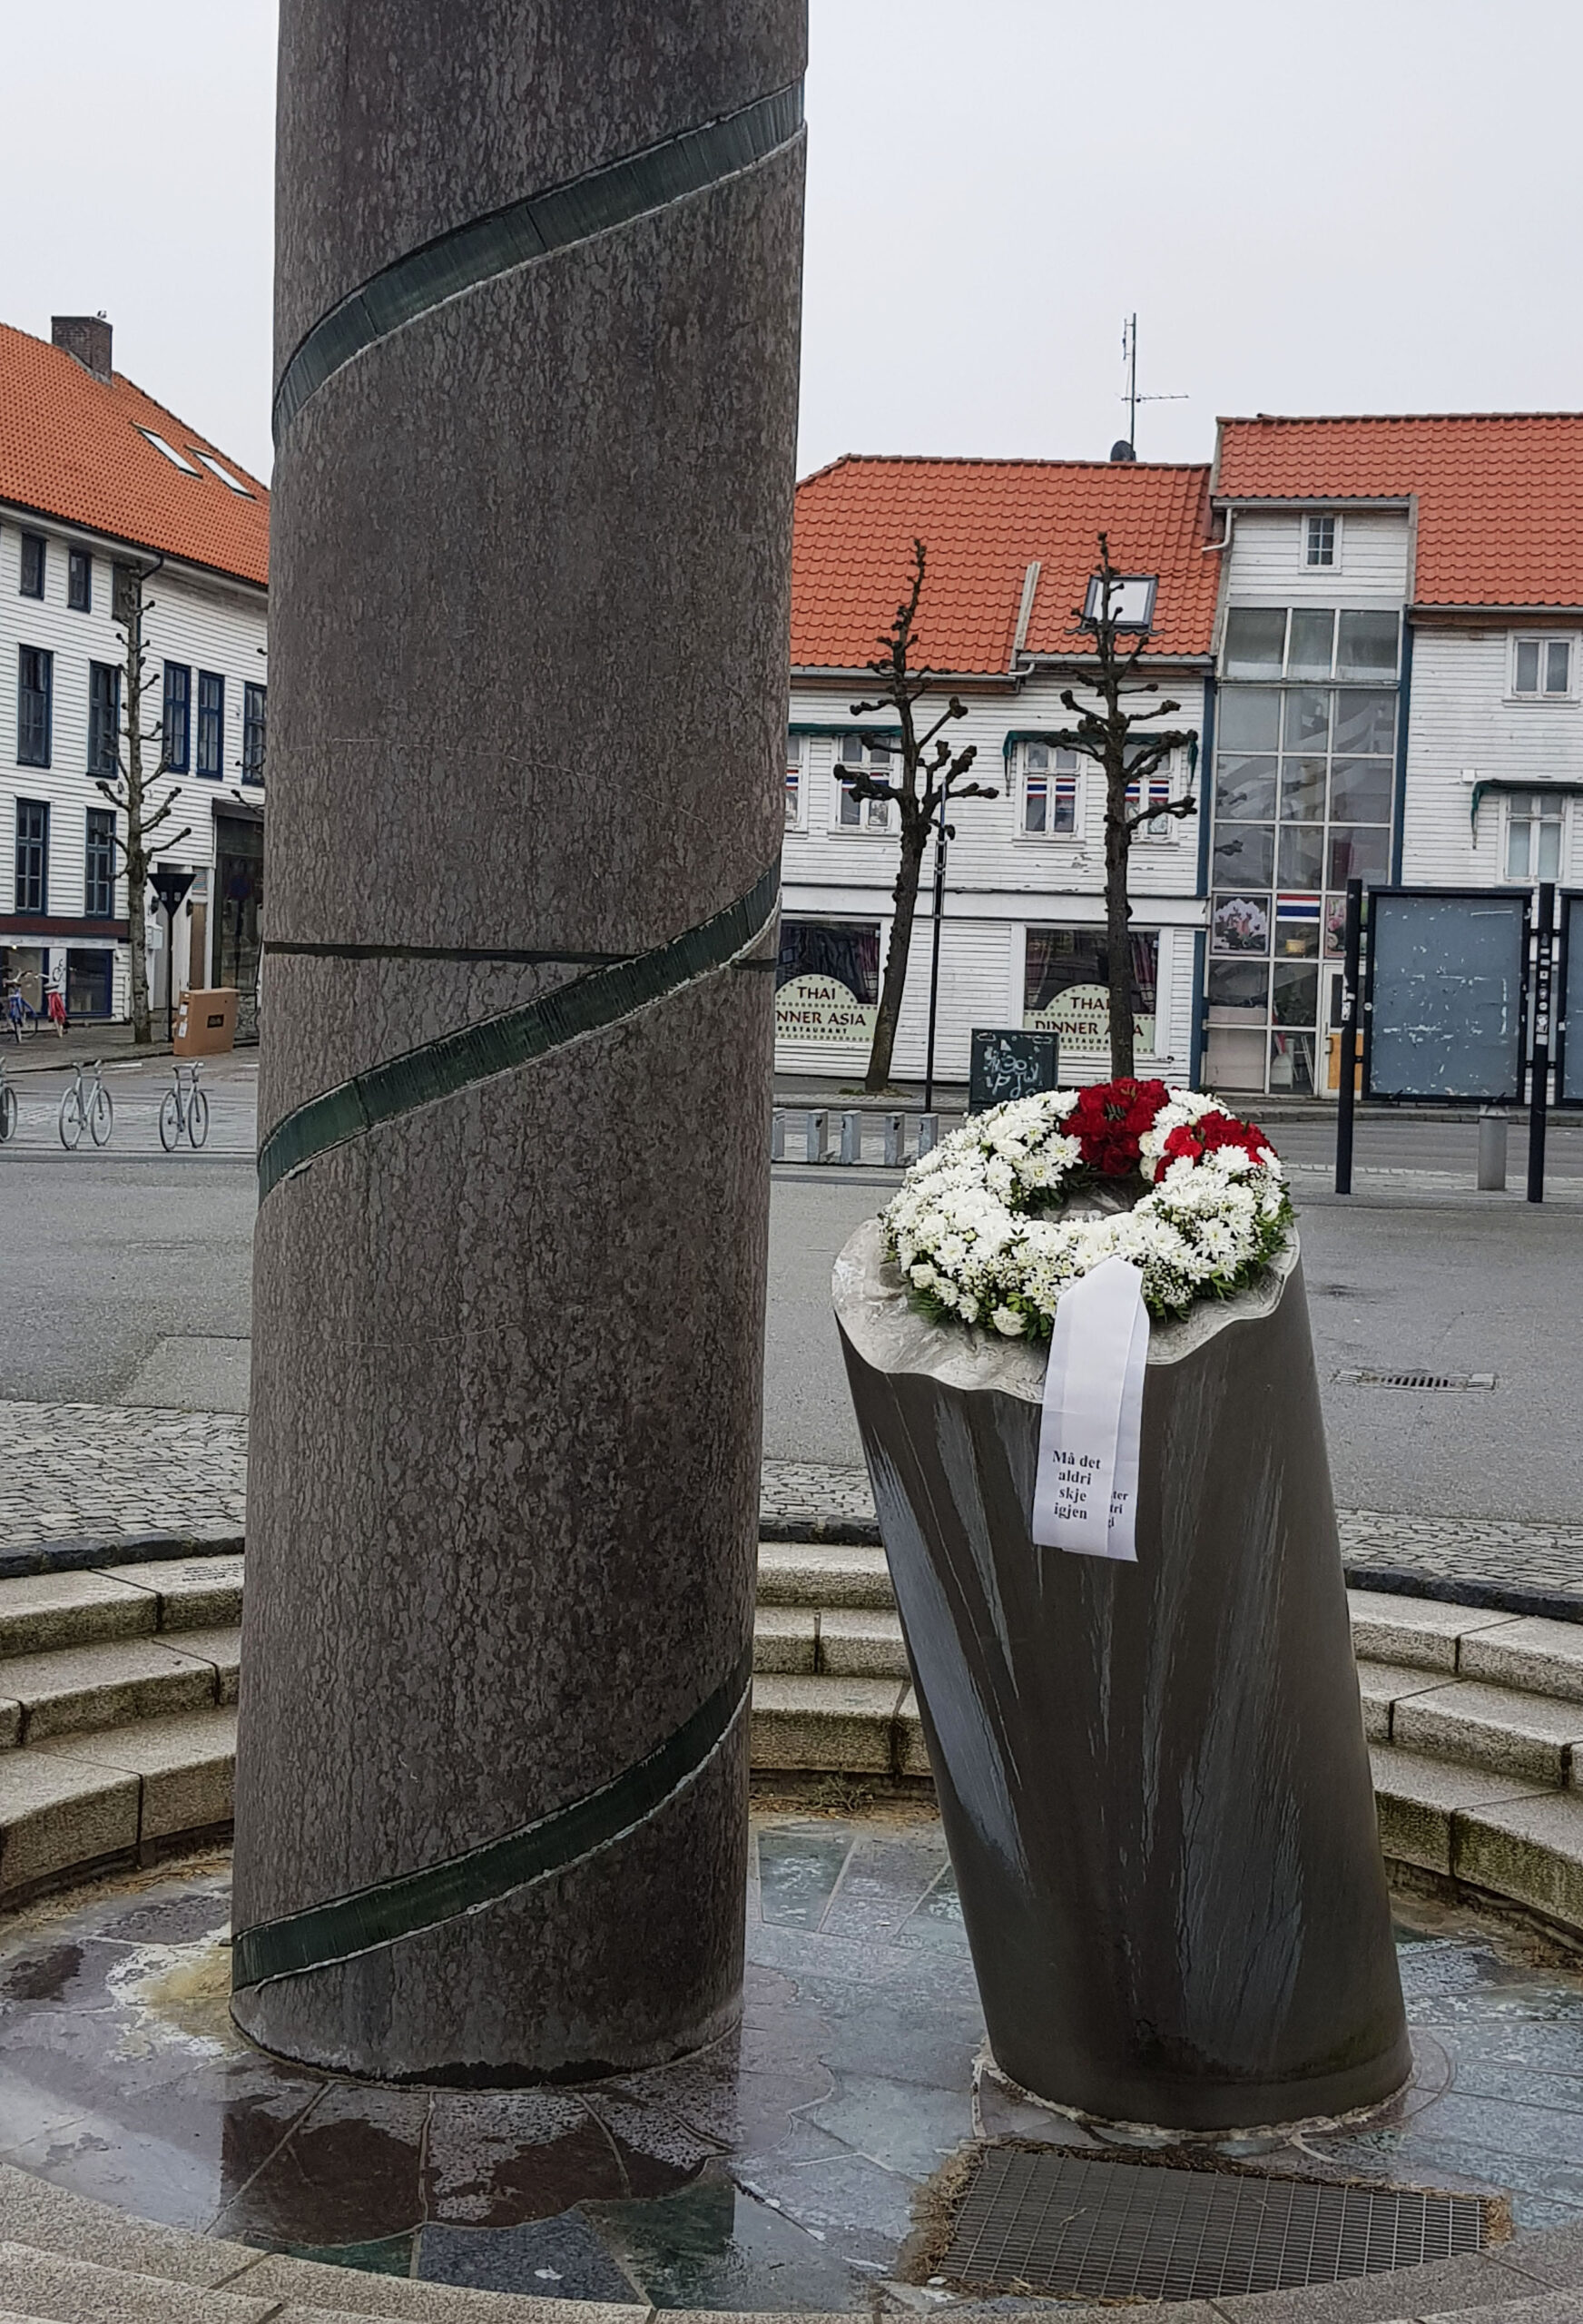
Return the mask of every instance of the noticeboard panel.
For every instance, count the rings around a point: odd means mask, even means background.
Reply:
[[[971,1029],[968,1113],[974,1113],[1020,1098],[1057,1087],[1058,1052],[1057,1034],[1050,1030],[1015,1029]]]
[[[1523,1088],[1530,899],[1527,891],[1375,890],[1369,894],[1370,933],[1364,1070],[1364,1094],[1376,1098],[1493,1103],[1520,1101]]]

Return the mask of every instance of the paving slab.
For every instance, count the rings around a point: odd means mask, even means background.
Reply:
[[[811,1676],[817,1669],[819,1618],[817,1610],[792,1607],[759,1607],[754,1619],[754,1672],[787,1675]]]
[[[895,1766],[895,1719],[903,1689],[895,1680],[860,1679],[764,1677],[754,1679],[751,1763],[755,1769],[785,1769],[890,1774]]]
[[[125,1638],[151,1632],[157,1627],[157,1604],[113,1576],[90,1571],[34,1575],[0,1581],[0,1656],[24,1655],[112,1638]]]
[[[369,2274],[280,2254],[269,2254],[258,2260],[237,2288],[303,2302],[320,2310],[334,2303],[339,2312],[388,2319],[412,2319],[418,2324],[642,2324],[654,2312],[645,2307],[578,2301],[449,2286],[415,2280]],[[723,2324],[718,2315],[709,2324]]]
[[[1499,2308],[1497,2313],[1502,2324],[1578,2324],[1580,2307],[1578,2293],[1572,2290],[1541,2293],[1538,2297],[1519,2299]],[[1490,2324],[1490,2310],[1488,2305],[1482,2308],[1463,2308],[1434,2311],[1416,2320],[1416,2324],[1476,2324],[1480,2318]]]
[[[162,1631],[241,1622],[244,1558],[233,1553],[140,1563],[103,1569],[103,1576],[151,1594],[155,1601],[156,1628]]]
[[[908,1679],[909,1672],[899,1615],[881,1609],[821,1609],[819,1624],[819,1669],[834,1676]]]
[[[1459,1642],[1472,1632],[1512,1624],[1514,1617],[1430,1600],[1352,1589],[1348,1591],[1354,1649],[1360,1659],[1455,1675],[1459,1669]]]
[[[1528,1777],[1558,1788],[1571,1781],[1574,1752],[1583,1741],[1583,1706],[1538,1697],[1467,1679],[1399,1699],[1391,1721],[1391,1741],[1401,1748],[1515,1777]]]
[[[44,1756],[137,1776],[142,1786],[138,1839],[143,1842],[231,1822],[233,1813],[237,1716],[233,1708],[197,1711],[171,1718],[142,1720],[107,1730],[48,1738],[34,1748]]]
[[[212,1706],[217,1698],[215,1665],[150,1638],[105,1641],[0,1661],[0,1695],[15,1698],[21,1704],[21,1739],[25,1745],[52,1735],[122,1724],[131,1719]]]
[[[0,1755],[0,1896],[98,1858],[135,1847],[138,1835],[139,1786],[136,1777],[116,1770],[57,1760],[26,1751]]]
[[[1532,1782],[1426,1758],[1390,1747],[1374,1746],[1371,1753],[1381,1846],[1386,1856],[1422,1869],[1448,1875],[1452,1872],[1453,1819],[1480,1808],[1538,1797]]]
[[[1466,1676],[1576,1703],[1583,1703],[1583,1625],[1536,1618],[1515,1620],[1465,1638],[1460,1668]]]
[[[1273,2292],[1216,2299],[1213,2304],[1230,2324],[1418,2324],[1418,2319],[1448,2308],[1495,2308],[1536,2296],[1535,2280],[1490,2253],[1480,2253],[1386,2274],[1359,2277],[1342,2282]]]

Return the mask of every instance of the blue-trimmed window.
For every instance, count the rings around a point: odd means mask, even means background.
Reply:
[[[43,915],[48,912],[48,869],[49,803],[20,798],[15,806],[15,909],[17,913]]]
[[[53,654],[48,650],[21,645],[18,649],[17,739],[16,756],[18,764],[45,768],[51,764],[53,688]]]
[[[25,530],[20,537],[21,546],[19,595],[41,600],[44,597],[46,547],[44,537]]]
[[[1079,754],[1075,751],[1033,741],[1025,745],[1025,756],[1022,829],[1027,834],[1042,836],[1073,836],[1077,832]]]
[[[90,670],[87,772],[91,777],[112,779],[117,771],[121,718],[121,671],[118,665],[92,661]]]
[[[86,814],[84,916],[90,919],[110,919],[113,917],[115,867],[115,814],[108,809],[88,809]]]
[[[261,684],[244,683],[242,719],[241,776],[244,783],[261,783],[263,780],[267,737],[267,687]]]
[[[195,772],[202,777],[219,778],[222,773],[224,704],[224,679],[216,674],[199,671],[197,682],[197,731]]]
[[[191,667],[166,661],[163,672],[163,760],[167,772],[184,773],[189,771],[191,743]]]
[[[87,613],[92,611],[92,556],[86,549],[71,547],[68,552],[68,575],[67,601],[69,609]]]

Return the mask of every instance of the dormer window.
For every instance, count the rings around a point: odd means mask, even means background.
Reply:
[[[1152,627],[1158,576],[1153,575],[1112,575],[1108,602],[1109,617],[1116,633],[1147,634]],[[1105,609],[1105,586],[1102,575],[1093,575],[1088,581],[1083,617],[1085,626],[1096,627]]]
[[[1331,568],[1336,564],[1337,520],[1333,515],[1311,515],[1304,519],[1304,565],[1312,568]]]

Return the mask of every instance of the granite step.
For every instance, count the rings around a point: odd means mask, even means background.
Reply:
[[[1575,1933],[1583,1932],[1583,1794],[1540,1786],[1535,1780],[1389,1746],[1374,1746],[1371,1754],[1382,1846],[1387,1856],[1506,1899]]]
[[[235,1553],[48,1573],[0,1580],[0,1658],[44,1652],[64,1647],[174,1631],[200,1625],[236,1625],[241,1618],[243,1560]]]
[[[909,1675],[899,1616],[882,1609],[759,1607],[754,1628],[754,1668],[757,1672],[802,1676],[825,1675],[905,1679]]]
[[[52,1736],[122,1726],[130,1720],[206,1709],[235,1700],[240,1669],[240,1628],[185,1629],[168,1634],[101,1640],[0,1659],[0,1745],[30,1746]]]

